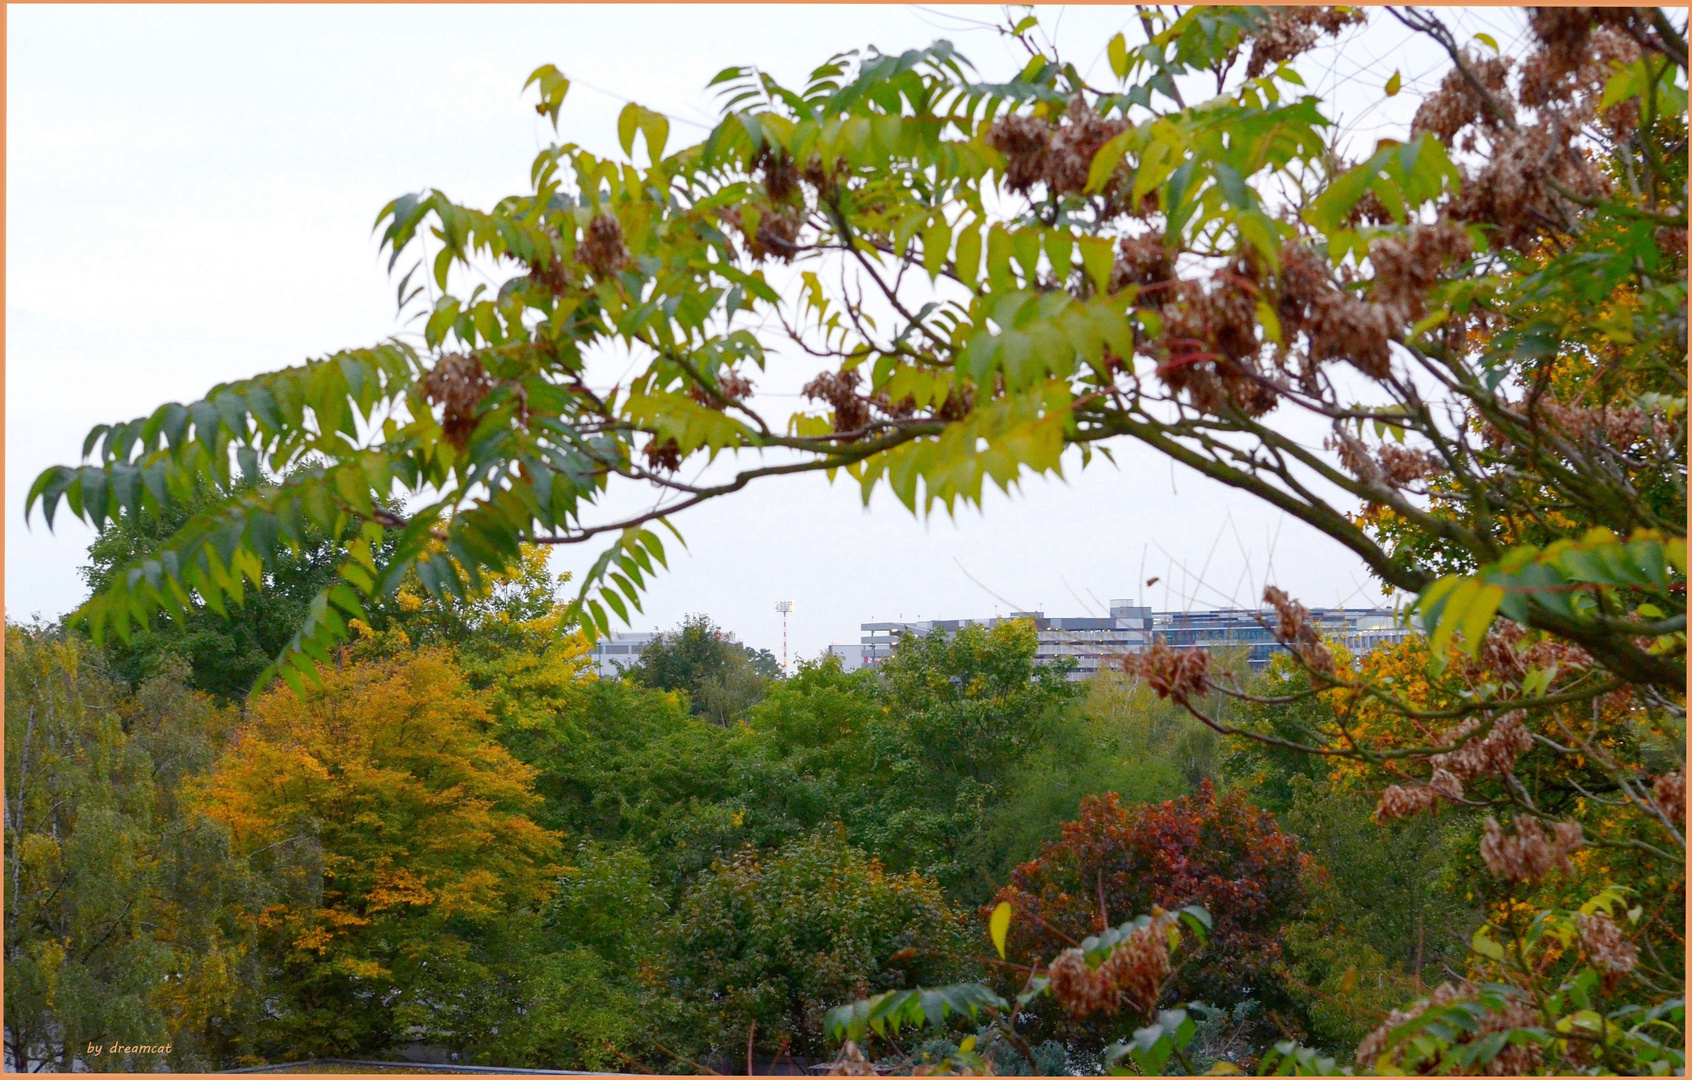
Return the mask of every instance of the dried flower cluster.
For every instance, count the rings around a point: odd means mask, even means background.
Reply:
[[[989,129],[986,142],[1005,157],[1004,178],[1008,189],[1025,195],[1038,185],[1044,185],[1053,194],[1078,195],[1084,191],[1095,155],[1108,141],[1130,128],[1125,119],[1104,117],[1079,97],[1073,100],[1058,124],[1029,114],[1006,116],[994,122]],[[1121,168],[1104,190],[1107,198],[1115,199],[1127,190],[1130,173]],[[1119,214],[1126,208],[1114,207]]]
[[[1360,1068],[1374,1068],[1385,1050],[1388,1037],[1393,1030],[1419,1018],[1429,1009],[1472,999],[1478,994],[1478,988],[1465,980],[1457,984],[1443,983],[1427,998],[1419,999],[1407,1009],[1393,1009],[1383,1024],[1363,1039],[1356,1050],[1356,1062]],[[1524,1001],[1512,1001],[1500,1012],[1487,1011],[1475,1028],[1458,1039],[1459,1043],[1476,1042],[1498,1032],[1536,1026],[1542,1021],[1536,1010]],[[1542,1058],[1541,1048],[1535,1044],[1508,1045],[1483,1066],[1482,1075],[1517,1076],[1535,1073]]]
[[[1437,456],[1426,450],[1383,443],[1376,455],[1384,482],[1396,489],[1402,489],[1445,471],[1443,464]]]
[[[836,1076],[873,1076],[877,1074],[875,1068],[855,1041],[846,1039],[834,1060],[829,1063],[825,1075]]]
[[[1664,815],[1677,824],[1684,824],[1686,817],[1686,789],[1684,772],[1677,771],[1657,777],[1653,785],[1653,795]]]
[[[797,243],[804,224],[804,218],[797,210],[785,205],[757,207],[757,228],[748,234],[742,208],[734,206],[721,209],[716,213],[722,221],[740,230],[745,238],[748,252],[755,261],[762,262],[773,256],[783,262],[790,262],[804,249]]]
[[[1267,8],[1266,25],[1252,36],[1252,50],[1245,72],[1248,78],[1257,78],[1274,66],[1300,56],[1314,47],[1322,36],[1337,37],[1347,26],[1361,25],[1366,21],[1362,11],[1323,6]]]
[[[1551,400],[1543,399],[1535,403],[1537,410],[1558,432],[1591,446],[1623,452],[1642,443],[1659,443],[1672,437],[1673,429],[1661,407],[1647,408],[1637,405],[1599,407],[1595,408],[1564,404]]]
[[[710,408],[720,408],[720,398],[735,402],[745,401],[751,394],[754,385],[750,379],[731,369],[724,369],[715,376],[715,395],[702,386],[691,384],[688,389],[689,396],[698,403]]]
[[[1254,267],[1243,260],[1212,275],[1208,286],[1184,280],[1160,311],[1165,325],[1161,344],[1163,356],[1155,370],[1172,392],[1185,395],[1194,408],[1217,414],[1230,406],[1256,417],[1273,410],[1279,399],[1279,389],[1270,372],[1259,363],[1264,348],[1257,335],[1256,298],[1260,291]]]
[[[1548,231],[1561,227],[1571,216],[1571,206],[1554,190],[1556,185],[1585,201],[1609,195],[1609,181],[1568,144],[1579,128],[1554,115],[1539,124],[1500,132],[1484,165],[1472,176],[1465,177],[1461,192],[1451,209],[1453,218],[1490,227],[1491,244],[1525,252],[1534,250]]]
[[[1048,968],[1051,991],[1073,1016],[1083,1017],[1099,1011],[1113,1016],[1124,1006],[1148,1016],[1155,1012],[1164,982],[1171,972],[1167,924],[1169,916],[1160,916],[1123,939],[1097,969],[1089,968],[1082,950],[1075,948],[1064,951]]]
[[[1465,69],[1455,68],[1446,75],[1437,90],[1423,101],[1412,120],[1412,131],[1432,134],[1446,146],[1451,146],[1459,133],[1472,124],[1491,134],[1515,123],[1515,108],[1508,95],[1508,78],[1512,64],[1508,57],[1483,58],[1465,51],[1462,62]]]
[[[1582,830],[1579,822],[1567,821],[1555,823],[1550,838],[1533,818],[1515,818],[1515,835],[1507,835],[1493,818],[1488,816],[1480,849],[1482,858],[1490,872],[1500,879],[1528,882],[1538,881],[1556,870],[1573,872],[1568,855],[1582,843]]]
[[[1445,470],[1440,459],[1427,450],[1384,443],[1373,453],[1361,439],[1337,426],[1335,431],[1325,442],[1325,448],[1335,451],[1341,466],[1361,480],[1401,490]]]
[[[588,224],[582,240],[576,248],[576,259],[600,278],[608,277],[629,264],[629,255],[624,245],[621,227],[617,218],[611,214],[601,213]]]
[[[766,192],[774,203],[785,202],[797,188],[801,175],[786,151],[773,151],[767,147],[759,154],[754,168],[762,173]]]
[[[1640,48],[1623,31],[1638,12],[1626,8],[1542,7],[1528,9],[1528,26],[1539,47],[1523,63],[1520,79],[1520,98],[1523,104],[1534,108],[1566,105],[1601,88],[1613,72],[1613,63],[1631,63],[1640,57]]]
[[[1428,761],[1434,771],[1426,784],[1389,786],[1381,793],[1375,813],[1376,820],[1382,822],[1404,818],[1436,807],[1441,800],[1457,801],[1463,797],[1465,784],[1481,776],[1504,777],[1510,773],[1519,757],[1533,747],[1532,736],[1522,723],[1520,712],[1509,712],[1498,718],[1484,737],[1470,739],[1454,750],[1432,756]],[[1480,726],[1481,720],[1471,717],[1443,734],[1438,741],[1443,745],[1454,745],[1467,738]]]
[[[1606,914],[1598,913],[1591,915],[1576,915],[1576,922],[1581,942],[1591,963],[1612,973],[1625,974],[1634,968],[1638,959],[1637,950],[1627,940],[1621,928]]]
[[[566,266],[562,259],[553,257],[549,263],[536,262],[529,265],[529,279],[546,289],[555,296],[563,296],[573,285]]]
[[[1631,63],[1641,52],[1629,33],[1640,16],[1635,9],[1571,8],[1532,8],[1528,23],[1537,47],[1521,63],[1513,92],[1509,58],[1483,58],[1465,50],[1456,67],[1420,106],[1412,127],[1466,151],[1476,151],[1482,138],[1488,145],[1486,159],[1475,173],[1466,176],[1451,213],[1455,219],[1488,226],[1494,244],[1525,252],[1535,247],[1547,233],[1562,228],[1578,209],[1575,201],[1605,197],[1609,192],[1609,180],[1574,143],[1584,127],[1599,116],[1602,92],[1617,63]],[[1631,101],[1606,111],[1602,118],[1616,134],[1627,134],[1637,122],[1637,104]],[[1532,110],[1532,122],[1524,120],[1523,109]]]
[[[1373,817],[1379,823],[1406,818],[1436,807],[1442,799],[1453,800],[1462,798],[1463,790],[1461,782],[1449,771],[1436,769],[1427,783],[1415,785],[1392,785],[1382,791]]]
[[[1149,232],[1143,235],[1122,237],[1110,280],[1110,290],[1113,294],[1130,286],[1138,286],[1144,294],[1174,279],[1174,268],[1172,254],[1159,234]]]
[[[834,431],[841,434],[859,432],[867,426],[871,417],[871,403],[856,392],[862,378],[855,369],[841,372],[823,372],[806,384],[801,391],[806,398],[826,402],[834,412]]]
[[[681,456],[678,444],[672,439],[661,439],[654,438],[647,443],[644,449],[644,455],[647,460],[649,469],[665,472],[674,472],[681,467]]]
[[[1160,637],[1147,649],[1140,653],[1127,655],[1123,661],[1124,671],[1144,677],[1159,697],[1169,698],[1184,704],[1191,698],[1202,694],[1206,685],[1209,662],[1209,653],[1202,649],[1175,650]]]
[[[1483,640],[1477,663],[1465,663],[1465,676],[1472,685],[1499,679],[1519,683],[1531,670],[1555,667],[1561,671],[1575,672],[1587,670],[1592,664],[1591,656],[1577,646],[1542,635],[1537,635],[1525,649],[1521,645],[1529,636],[1518,623],[1500,620]]]
[[[424,395],[430,403],[442,409],[441,425],[444,437],[460,450],[466,445],[477,424],[476,409],[495,384],[478,359],[462,354],[452,354],[442,357],[423,380]]]
[[[1464,783],[1482,776],[1504,777],[1512,771],[1518,758],[1533,746],[1533,736],[1523,724],[1521,711],[1512,711],[1499,717],[1484,737],[1466,742],[1457,749],[1431,758],[1430,763],[1437,769],[1445,769]],[[1452,746],[1479,727],[1479,721],[1471,717],[1447,733],[1441,742]]]
[[[1440,280],[1446,268],[1467,258],[1474,248],[1468,234],[1459,224],[1441,219],[1429,224],[1413,224],[1402,236],[1379,239],[1371,246],[1370,259],[1374,272],[1371,294],[1373,301],[1382,306],[1388,319],[1397,327],[1407,326],[1426,314],[1426,298],[1431,287]]]
[[[1316,388],[1316,369],[1330,360],[1346,361],[1373,378],[1385,377],[1390,368],[1389,343],[1396,329],[1391,315],[1382,305],[1371,303],[1335,284],[1325,259],[1302,244],[1288,245],[1281,253],[1281,272],[1276,308],[1284,339],[1288,341],[1301,333],[1307,341],[1299,374],[1301,384],[1308,390]]]
[[[1312,671],[1325,676],[1332,676],[1336,673],[1335,661],[1331,651],[1323,642],[1319,631],[1310,623],[1308,610],[1277,587],[1271,586],[1265,590],[1264,599],[1277,612],[1276,638],[1295,652]]]

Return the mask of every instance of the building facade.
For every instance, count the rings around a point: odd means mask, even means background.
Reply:
[[[887,660],[905,634],[925,636],[939,630],[951,635],[968,624],[989,627],[1021,618],[1034,622],[1038,640],[1037,663],[1051,663],[1064,656],[1077,661],[1069,679],[1084,680],[1128,654],[1141,652],[1159,637],[1175,649],[1245,649],[1248,662],[1255,671],[1265,667],[1274,653],[1284,649],[1272,632],[1275,616],[1272,610],[1229,609],[1193,612],[1156,612],[1127,600],[1112,601],[1107,618],[1048,618],[1043,611],[1019,612],[1000,618],[861,623],[861,664],[871,667]],[[1375,608],[1312,609],[1311,620],[1324,636],[1341,642],[1356,655],[1401,640],[1411,633],[1390,610]]]

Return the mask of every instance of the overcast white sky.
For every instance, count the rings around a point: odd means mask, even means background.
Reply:
[[[948,37],[988,76],[1008,76],[1026,57],[981,22],[1003,21],[1001,7],[613,6],[535,7],[8,7],[7,16],[5,611],[10,619],[59,615],[84,599],[79,574],[90,530],[62,520],[57,534],[22,521],[22,497],[41,468],[73,461],[90,426],[140,415],[168,400],[191,400],[211,385],[395,334],[394,292],[370,226],[391,197],[431,186],[478,205],[525,188],[531,158],[553,135],[520,93],[527,73],[552,61],[576,82],[561,119],[564,138],[611,153],[617,112],[631,98],[673,116],[672,145],[701,134],[715,111],[704,83],[726,65],[752,62],[789,81],[848,47],[900,50]],[[705,612],[752,644],[781,650],[776,600],[792,599],[791,652],[813,656],[833,642],[855,642],[864,620],[989,615],[1009,604],[1059,615],[1101,614],[1110,598],[1140,598],[1161,610],[1252,604],[1269,578],[1314,605],[1375,603],[1379,592],[1353,556],[1294,520],[1126,444],[1117,461],[989,500],[984,513],[916,520],[888,496],[864,510],[853,485],[830,486],[819,476],[773,481],[677,518],[690,546],[657,583],[636,629],[671,626],[688,612]],[[1302,69],[1367,151],[1377,135],[1396,134],[1444,65],[1377,10],[1370,27],[1307,59]],[[1102,71],[1105,42],[1133,18],[1124,7],[1041,8],[1067,56],[1084,70]],[[1466,34],[1485,29],[1507,47],[1521,29],[1513,10],[1451,10]],[[1381,106],[1381,87],[1398,68],[1407,91]],[[560,553],[559,570],[586,566],[595,551]]]

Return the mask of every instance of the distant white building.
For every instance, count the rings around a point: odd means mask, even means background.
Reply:
[[[839,658],[844,671],[850,673],[858,670],[864,666],[864,653],[861,645],[849,645],[836,643],[829,646],[828,654]]]
[[[1251,667],[1260,671],[1283,646],[1274,638],[1275,613],[1271,610],[1230,609],[1194,612],[1156,612],[1127,600],[1112,600],[1108,618],[1048,618],[1043,611],[1015,612],[1000,618],[861,623],[861,664],[874,666],[887,660],[905,634],[927,635],[939,630],[951,635],[968,624],[989,627],[1021,618],[1034,622],[1038,640],[1037,662],[1049,663],[1066,656],[1076,659],[1070,680],[1084,680],[1128,654],[1142,651],[1159,637],[1175,649],[1244,647]],[[1373,608],[1312,609],[1311,620],[1325,636],[1340,640],[1356,655],[1403,640],[1411,633],[1390,610]]]
[[[598,637],[589,655],[596,671],[601,678],[615,679],[621,676],[622,671],[635,665],[638,661],[640,652],[659,635],[659,631],[647,632],[614,632]]]

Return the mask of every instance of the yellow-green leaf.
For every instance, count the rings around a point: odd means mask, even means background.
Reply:
[[[1114,255],[1111,242],[1108,238],[1098,237],[1082,237],[1077,240],[1085,270],[1099,293],[1107,293],[1113,269]]]
[[[1502,959],[1504,955],[1504,950],[1502,946],[1491,938],[1489,925],[1484,924],[1475,931],[1471,941],[1471,947],[1473,951],[1489,959],[1498,960]]]
[[[990,917],[989,927],[992,940],[1001,958],[1006,956],[1006,940],[1012,916],[1012,905],[1007,902],[1002,902],[995,907]]]
[[[1111,38],[1107,46],[1108,59],[1112,70],[1119,79],[1126,78],[1128,70],[1128,58],[1126,42],[1124,35],[1119,33]]]

